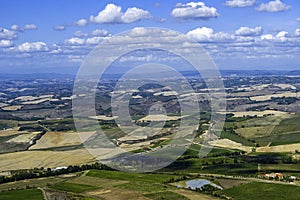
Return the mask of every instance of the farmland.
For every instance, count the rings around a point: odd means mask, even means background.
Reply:
[[[0,92],[5,94],[0,103],[0,174],[3,182],[0,186],[0,199],[17,199],[23,194],[32,193],[32,198],[40,199],[44,192],[47,198],[78,199],[199,199],[242,198],[241,194],[245,193],[245,199],[258,198],[263,199],[263,192],[267,198],[273,195],[279,196],[292,194],[276,192],[289,190],[294,191],[298,190],[300,171],[300,135],[299,115],[300,111],[298,93],[300,86],[298,78],[252,77],[225,77],[224,81],[227,94],[227,110],[216,113],[226,117],[219,136],[210,130],[213,125],[211,121],[212,112],[209,107],[209,90],[197,82],[190,81],[199,99],[200,121],[197,114],[191,112],[184,116],[180,115],[179,104],[175,98],[177,94],[155,84],[150,84],[133,91],[129,105],[130,121],[121,127],[118,123],[121,119],[118,115],[114,116],[110,106],[111,88],[115,80],[108,81],[96,94],[96,114],[76,119],[72,115],[72,101],[79,96],[72,96],[72,83],[69,79],[55,80],[38,80],[38,84],[15,82],[17,88],[13,90],[6,90],[12,87],[11,82],[2,81]],[[97,151],[97,143],[104,140],[98,131],[100,127],[112,144],[121,149],[142,156],[170,146],[175,149],[188,148],[185,152],[169,165],[155,172],[140,174],[120,172],[107,168],[101,170],[87,167],[98,161],[90,152]],[[178,184],[193,179],[204,179],[223,187],[221,191],[206,187],[196,191],[188,188],[177,188]],[[181,123],[193,124],[195,119],[199,120],[199,125],[194,127],[192,134],[174,140]],[[108,149],[103,148],[101,151],[105,159],[119,158]],[[156,103],[162,104],[166,113],[155,107],[159,114],[154,114],[148,111]],[[185,101],[192,100],[190,91],[186,91],[178,99]],[[283,178],[266,179],[264,175],[274,173],[283,174]],[[164,124],[162,128],[153,128],[148,132],[151,122]],[[132,161],[122,165],[123,169],[130,169],[136,163]],[[75,124],[76,120],[85,124],[78,133]],[[262,191],[252,194],[260,186]],[[122,95],[126,91],[120,91],[120,100]],[[19,88],[23,83],[25,88]],[[183,143],[190,142],[190,146]]]

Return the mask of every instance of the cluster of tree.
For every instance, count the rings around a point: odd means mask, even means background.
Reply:
[[[78,172],[92,169],[105,170],[114,170],[109,167],[105,165],[95,162],[97,163],[90,164],[80,165],[82,166],[74,165],[69,166],[66,168],[61,169],[57,170],[54,170],[50,168],[45,169],[43,168],[36,168],[28,170],[24,170],[12,171],[12,175],[10,176],[0,176],[0,184],[10,182],[22,180],[35,178],[46,177],[55,176],[70,173]]]

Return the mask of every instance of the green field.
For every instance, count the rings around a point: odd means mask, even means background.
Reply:
[[[28,199],[33,200],[39,200],[43,199],[43,195],[41,190],[37,189],[26,189],[22,190],[18,190],[6,191],[0,193],[0,199],[3,200],[24,200]]]
[[[254,143],[245,138],[241,136],[230,132],[224,131],[223,131],[220,136],[221,138],[225,138],[229,139],[238,143],[240,143],[246,146],[254,146]]]
[[[280,200],[285,199],[292,200],[296,200],[300,199],[300,187],[298,186],[287,185],[279,184],[275,184],[256,182],[252,182],[250,183],[244,184],[228,189],[222,191],[220,192],[230,197],[232,197],[236,200],[271,200],[269,199],[276,200]]]
[[[73,183],[65,182],[62,182],[58,183],[50,187],[57,190],[61,190],[69,192],[79,193],[86,192],[86,191],[98,189],[100,187],[93,186],[82,184]]]
[[[297,133],[300,129],[300,115],[298,114],[296,115],[291,117],[287,119],[283,119],[280,123],[280,124],[275,127],[272,133],[275,134],[281,134],[293,132],[297,131]]]
[[[270,146],[284,145],[287,144],[300,143],[300,130],[299,132],[287,134],[276,134],[265,137],[258,138],[254,138],[256,142],[263,146],[266,144],[271,142],[271,144]]]

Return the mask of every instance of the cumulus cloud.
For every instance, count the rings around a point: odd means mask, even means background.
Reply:
[[[263,34],[265,35],[261,35],[260,39],[261,37],[261,40],[273,40],[275,37],[271,34]]]
[[[300,36],[300,29],[296,29],[294,33],[295,36],[298,37]]]
[[[66,30],[65,26],[59,25],[57,26],[56,27],[55,25],[54,30],[58,31],[62,31]]]
[[[234,40],[234,36],[231,35],[227,33],[221,32],[215,33],[213,29],[205,27],[200,27],[202,28],[198,28],[190,31],[186,34],[189,36],[200,42],[204,42],[221,41],[227,41]]]
[[[24,26],[24,30],[36,30],[37,28],[38,27],[34,24],[27,24]]]
[[[289,38],[289,33],[286,31],[280,31],[275,35],[269,34],[261,35],[260,39],[263,41],[267,41],[282,42],[287,42],[289,40],[288,36]],[[291,40],[292,42],[292,37]]]
[[[20,52],[28,53],[32,52],[47,51],[49,50],[48,45],[47,47],[46,43],[42,42],[34,42],[32,43],[26,42],[22,44],[18,46],[17,46],[16,50]]]
[[[226,6],[233,7],[249,7],[254,5],[255,4],[255,0],[227,0],[225,4]]]
[[[96,45],[103,41],[104,38],[102,37],[90,37],[92,38],[88,38],[86,41],[86,44],[89,45]]]
[[[14,31],[3,28],[0,28],[0,39],[10,40],[18,38],[17,37],[17,33]]]
[[[186,4],[180,3],[179,2],[173,10],[172,10],[171,14],[174,18],[182,20],[186,20],[205,19],[214,18],[219,16],[219,13],[218,13],[216,8],[206,6],[205,3],[201,2],[190,2]]]
[[[82,38],[83,37],[89,36],[88,35],[88,34],[81,31],[76,31],[74,34],[74,36]]]
[[[108,31],[103,29],[97,29],[93,31],[92,34],[92,35],[97,36],[107,36],[108,35]]]
[[[273,0],[275,1],[271,1],[267,3],[263,3],[257,8],[256,9],[257,11],[274,12],[281,12],[289,10],[291,8],[290,6],[285,4],[280,1],[282,0]]]
[[[76,22],[74,23],[78,26],[86,26],[88,22],[87,21],[86,19],[81,19]]]
[[[71,45],[84,45],[85,41],[84,39],[76,37],[75,37],[65,40],[65,43]]]
[[[242,36],[258,36],[262,34],[263,30],[261,26],[259,26],[254,28],[244,27],[240,27],[237,31],[236,29],[235,35]]]
[[[0,47],[9,47],[13,46],[13,42],[10,40],[0,40]]]
[[[100,11],[97,16],[90,16],[90,21],[93,23],[131,23],[139,21],[142,19],[148,19],[152,16],[151,15],[148,11],[138,8],[134,7],[128,8],[123,14],[121,6],[118,6],[114,4],[107,4],[104,10]]]
[[[14,31],[16,31],[23,32],[23,29],[17,25],[15,24],[11,26],[10,29]]]

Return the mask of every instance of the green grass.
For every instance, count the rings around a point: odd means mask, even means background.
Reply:
[[[161,183],[165,182],[169,180],[173,177],[175,178],[178,176],[174,176],[159,174],[143,174],[131,173],[115,171],[97,170],[90,170],[87,174],[87,176],[89,176],[101,178],[117,180],[123,180],[128,181],[137,180],[147,182],[152,182]]]
[[[59,190],[68,191],[66,192],[81,193],[86,191],[98,189],[99,187],[88,185],[73,183],[65,182],[61,182],[56,184],[52,186],[51,187],[51,188]]]
[[[187,200],[189,199],[179,194],[173,192],[167,191],[163,192],[162,192],[146,194],[144,196],[153,200],[162,200],[166,199],[167,200],[167,199],[174,200]]]
[[[16,127],[18,123],[17,121],[9,120],[0,120],[0,130],[11,128]]]
[[[300,199],[300,187],[296,186],[279,184],[275,184],[256,182],[253,182],[241,185],[228,189],[221,191],[221,193],[223,193],[228,196],[232,197],[236,200],[251,200],[255,199],[264,200],[280,200],[285,199],[292,200],[296,200]]]
[[[165,184],[164,183],[169,181],[172,178],[176,179],[176,178],[180,177],[178,176],[159,174],[142,174],[130,173],[114,171],[96,170],[92,170],[87,173],[87,176],[98,177],[98,178],[109,179],[120,181],[120,180],[125,181],[127,181],[127,183],[123,183],[116,186],[115,187],[126,189],[134,191],[146,192],[150,193],[155,192],[160,192],[168,190],[172,189],[170,188],[172,187]]]
[[[37,189],[26,189],[22,190],[16,190],[1,192],[0,195],[0,199],[3,200],[22,200],[26,199],[35,200],[41,200],[43,199],[43,195],[41,190]]]
[[[278,126],[275,127],[272,133],[275,134],[281,134],[291,132],[299,131],[300,129],[300,122],[299,124],[300,118],[300,114],[295,115],[287,119],[283,119]]]
[[[222,138],[226,138],[231,140],[242,144],[246,146],[254,146],[254,143],[241,136],[237,135],[236,134],[225,131],[223,131],[220,136]]]
[[[264,171],[268,171],[277,172],[275,171],[282,172],[300,172],[300,165],[298,164],[261,164],[260,167],[261,170]]]
[[[271,135],[267,137],[255,138],[255,141],[262,146],[263,145],[267,143],[271,142],[271,146],[281,145],[297,143],[300,143],[300,131],[297,133],[286,134],[276,135]]]
[[[201,171],[201,173],[213,173],[217,174],[234,175],[248,176],[249,175],[256,175],[258,168],[257,169],[257,164],[253,163],[236,163],[234,164],[224,164],[205,166]]]

